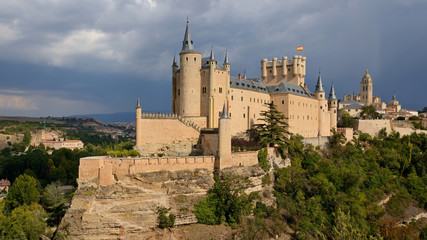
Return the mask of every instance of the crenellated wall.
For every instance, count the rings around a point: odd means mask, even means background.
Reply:
[[[199,156],[158,158],[112,158],[104,156],[98,156],[94,157],[80,158],[79,173],[79,180],[83,180],[98,179],[100,186],[115,184],[114,175],[120,176],[121,175],[132,175],[137,173],[161,171],[168,171],[191,170],[199,169],[203,168],[208,169],[214,169],[215,160],[215,156]]]

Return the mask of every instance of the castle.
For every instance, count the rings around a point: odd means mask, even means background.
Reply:
[[[231,152],[231,136],[247,131],[260,122],[261,112],[267,110],[266,103],[274,103],[287,118],[290,133],[302,135],[306,139],[318,139],[328,137],[337,123],[337,100],[333,85],[332,84],[328,99],[319,72],[315,93],[310,92],[305,83],[306,67],[306,58],[302,56],[294,56],[289,60],[284,56],[280,61],[274,57],[271,62],[266,59],[261,60],[261,78],[247,78],[246,74],[235,77],[230,76],[230,65],[227,51],[222,66],[216,62],[213,47],[209,57],[202,57],[201,53],[195,50],[187,22],[182,48],[179,57],[179,67],[175,56],[172,65],[172,114],[156,114],[144,113],[140,99],[137,100],[136,113],[136,148],[141,154],[140,158],[89,157],[80,159],[79,179],[91,179],[97,176],[100,185],[114,184],[117,175],[166,170],[170,171],[195,169],[199,168],[220,169],[236,166],[250,166],[258,164],[257,151],[239,152]],[[272,149],[268,149],[269,155],[281,156]]]
[[[246,74],[236,77],[230,76],[230,66],[228,52],[225,53],[224,61],[221,66],[216,60],[213,47],[209,57],[202,57],[202,53],[195,50],[189,27],[187,23],[182,46],[182,50],[179,55],[179,67],[175,56],[172,65],[172,116],[178,117],[200,129],[211,129],[218,128],[219,117],[223,114],[223,104],[231,120],[231,134],[235,135],[250,129],[256,124],[261,123],[259,119],[262,111],[267,110],[266,103],[274,103],[281,112],[287,117],[290,132],[301,135],[305,138],[316,138],[320,136],[330,136],[332,129],[337,127],[337,100],[333,85],[327,99],[320,72],[314,94],[308,89],[305,83],[306,67],[306,57],[296,55],[289,59],[283,56],[281,60],[274,58],[270,61],[266,59],[261,60],[261,78],[247,78]],[[137,146],[145,144],[144,138],[152,138],[153,135],[144,130],[144,125],[142,119],[147,118],[142,115],[137,108],[136,141]],[[155,131],[154,126],[150,126],[151,131]]]

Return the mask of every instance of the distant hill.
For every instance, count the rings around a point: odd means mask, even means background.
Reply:
[[[135,112],[119,112],[121,113],[101,114],[93,114],[73,115],[68,117],[74,117],[79,118],[84,117],[88,117],[99,120],[100,121],[105,123],[124,122],[134,122],[135,120]]]
[[[78,115],[68,116],[70,117],[74,117],[79,118],[84,117],[88,117],[99,120],[100,121],[104,123],[126,122],[135,122],[135,112],[118,112],[120,113],[100,114],[88,114]],[[151,113],[155,113],[154,111]],[[143,111],[146,112],[148,111]]]

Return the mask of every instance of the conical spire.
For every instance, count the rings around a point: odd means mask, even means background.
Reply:
[[[227,64],[229,64],[228,52],[226,49],[224,61],[224,65]]]
[[[324,92],[324,90],[323,83],[322,83],[320,71],[319,70],[318,80],[316,86],[315,92]]]
[[[224,102],[223,109],[221,119],[229,119],[227,112],[225,103]]]
[[[193,41],[192,41],[189,28],[189,23],[187,18],[187,20],[186,29],[184,38],[183,43],[182,52],[190,52],[194,51]]]
[[[246,69],[244,69],[244,72],[243,79],[247,79],[246,73]]]
[[[334,88],[334,84],[332,82],[331,89],[329,95],[329,100],[336,100],[337,99],[336,96]]]
[[[392,101],[396,101],[396,97],[395,94],[393,94]]]
[[[214,53],[214,49],[212,45],[210,56],[210,61],[215,61]]]
[[[137,101],[137,107],[141,107],[140,102],[140,98],[138,96]]]
[[[174,54],[173,64],[172,67],[177,67],[178,65],[177,64],[176,55]]]

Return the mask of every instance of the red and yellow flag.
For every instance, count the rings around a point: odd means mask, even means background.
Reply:
[[[298,48],[297,46],[297,51],[303,51],[303,46],[299,46]]]

